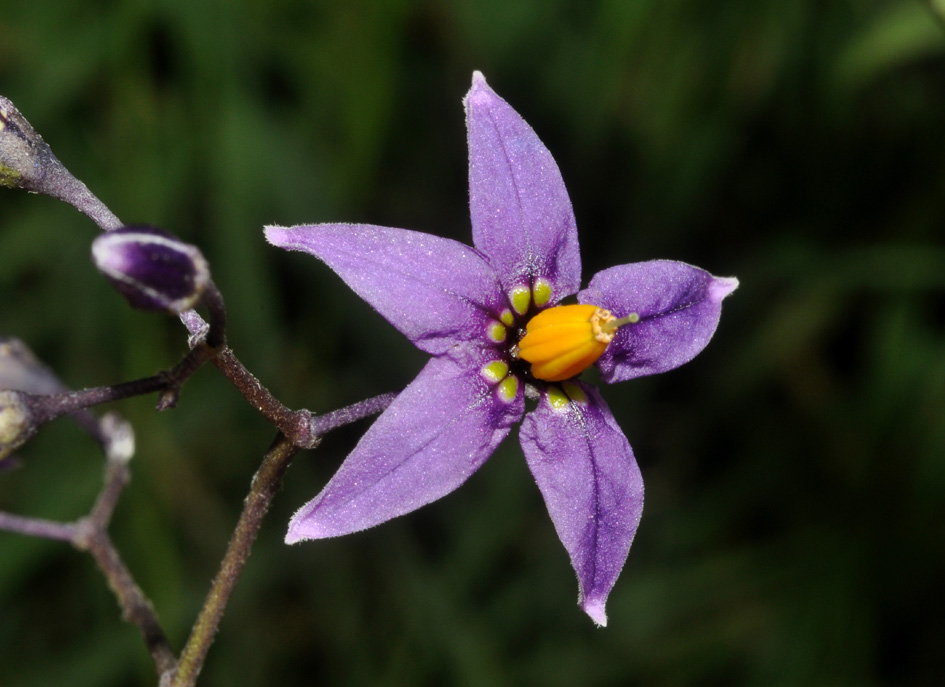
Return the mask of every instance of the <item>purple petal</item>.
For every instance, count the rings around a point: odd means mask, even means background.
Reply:
[[[574,214],[561,174],[551,154],[528,124],[488,86],[481,73],[474,72],[472,87],[465,99],[468,132],[470,203],[474,246],[487,256],[498,272],[507,290],[520,285],[530,286],[537,277],[547,279],[552,285],[552,303],[576,292],[580,286],[580,256]]]
[[[443,354],[456,341],[484,340],[486,329],[503,307],[502,291],[494,271],[476,251],[458,242],[424,233],[369,225],[321,224],[308,226],[285,227],[269,226],[265,231],[267,239],[276,246],[306,252],[325,262],[357,293],[422,350],[435,355]]]
[[[578,302],[595,305],[610,310],[618,319],[636,312],[640,321],[619,328],[609,346],[597,363],[605,381],[611,383],[670,370],[688,362],[706,346],[714,333],[719,319],[722,299],[737,287],[738,279],[714,277],[704,270],[679,262],[658,260],[617,266],[600,272],[591,279],[589,287],[578,294]]]
[[[432,358],[415,380],[400,394],[369,430],[320,494],[296,513],[289,525],[286,543],[337,536],[365,529],[414,510],[446,495],[462,484],[491,454],[523,412],[523,400],[521,390],[509,404],[497,398],[495,387],[487,383],[477,368],[459,364],[449,358]]]
[[[529,467],[540,489],[552,520],[577,574],[580,606],[598,625],[606,625],[605,602],[625,562],[641,516],[643,503],[643,486],[642,477],[627,440],[618,426],[606,404],[594,388],[584,384],[571,382],[564,385],[572,400],[564,403],[558,387],[543,395],[538,407],[526,416],[520,432],[520,440]],[[552,403],[556,391],[558,395],[557,403]]]

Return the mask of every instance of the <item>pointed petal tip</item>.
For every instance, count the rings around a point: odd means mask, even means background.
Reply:
[[[339,535],[348,533],[353,530],[338,532],[332,529],[330,525],[323,523],[316,522],[309,512],[305,518],[301,515],[304,508],[299,514],[290,521],[284,542],[290,545],[305,541],[315,540],[334,537]]]
[[[607,617],[605,611],[605,600],[601,599],[585,599],[580,604],[583,611],[589,616],[596,626],[602,628],[607,626]]]
[[[289,524],[287,532],[284,539],[284,544],[291,545],[306,540],[313,538],[306,533],[301,532],[300,530],[298,517],[293,517]]]
[[[733,277],[727,278],[714,277],[709,288],[710,298],[717,302],[719,302],[732,293],[739,285],[739,280]]]
[[[482,72],[477,70],[473,72],[471,87],[464,100],[464,107],[468,110],[471,103],[482,105],[492,102],[497,97],[494,92],[488,84]]]
[[[280,247],[284,244],[285,238],[288,228],[286,227],[275,225],[268,225],[264,227],[264,235],[267,241],[272,245]]]

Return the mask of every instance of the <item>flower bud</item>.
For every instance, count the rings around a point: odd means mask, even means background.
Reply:
[[[185,243],[165,232],[148,227],[127,227],[99,235],[92,244],[92,256],[97,267],[124,296],[132,307],[149,310],[157,310],[176,314],[192,308],[199,300],[210,281],[209,267],[201,252],[195,246]]]
[[[92,194],[86,186],[69,172],[53,153],[49,146],[9,99],[0,95],[0,187],[19,189],[50,196],[68,203],[89,217],[105,230],[112,230],[122,225],[117,217]]]
[[[0,462],[7,458],[30,438],[36,429],[35,425],[32,420],[32,415],[24,402],[20,393],[15,391],[0,391]]]
[[[45,174],[48,160],[52,155],[48,146],[16,108],[7,98],[0,96],[0,186],[38,191],[37,187]]]

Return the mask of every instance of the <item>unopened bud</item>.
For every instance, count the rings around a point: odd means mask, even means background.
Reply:
[[[0,186],[37,191],[47,170],[49,158],[55,159],[48,146],[16,108],[7,98],[0,96]]]
[[[0,463],[9,456],[35,433],[36,427],[32,419],[32,415],[23,400],[21,393],[14,391],[0,391]]]
[[[49,146],[8,98],[0,96],[0,187],[14,188],[47,195],[68,203],[91,218],[104,230],[111,230],[121,226],[119,219],[93,195],[86,186],[69,172],[53,153]]]
[[[41,362],[25,344],[19,339],[0,336],[0,389],[23,391],[34,394],[52,394],[66,390],[64,386],[50,369]]]
[[[185,243],[165,232],[147,227],[127,227],[99,235],[92,244],[92,256],[97,267],[124,296],[132,307],[149,310],[158,310],[176,314],[190,309],[197,303],[210,281],[209,266],[197,247]]]

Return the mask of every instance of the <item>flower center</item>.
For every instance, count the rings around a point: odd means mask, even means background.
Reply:
[[[547,381],[561,381],[576,376],[593,364],[603,354],[619,327],[640,321],[639,315],[634,312],[623,318],[617,318],[608,310],[589,304],[577,304],[552,307],[537,314],[526,324],[526,334],[518,344],[518,353],[521,358],[532,364],[532,376]]]

